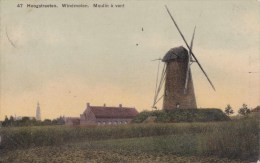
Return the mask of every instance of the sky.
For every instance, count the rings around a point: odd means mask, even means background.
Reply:
[[[219,108],[223,110],[229,103],[236,112],[245,103],[250,107],[255,107],[260,104],[260,21],[260,2],[256,0],[233,0],[226,1],[220,0],[204,1],[206,0],[165,1],[124,0],[118,1],[90,0],[42,1],[34,0],[28,1],[6,0],[0,0],[0,37],[0,120],[4,119],[5,115],[28,116],[35,116],[37,101],[41,107],[42,119],[48,118],[52,119],[62,115],[70,117],[79,117],[86,107],[86,103],[97,105],[117,106],[121,104],[128,107],[135,107],[138,111],[151,110],[153,100],[158,62],[151,60],[163,57],[169,49],[179,46],[186,46],[171,20],[163,5],[167,5],[174,17],[188,42],[190,42],[195,25],[196,31],[193,47],[193,51],[215,86],[216,92],[212,88],[196,63],[191,66],[198,108]],[[92,8],[94,3],[103,4],[124,4],[124,8]],[[60,8],[27,8],[25,4],[56,4]],[[62,8],[61,3],[74,4],[87,4],[90,8]],[[24,4],[22,8],[16,6],[20,3]],[[162,107],[160,102],[157,107]]]

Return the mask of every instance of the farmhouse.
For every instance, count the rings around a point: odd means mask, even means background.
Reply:
[[[90,106],[89,102],[88,104],[87,102],[87,106],[85,110],[80,116],[80,125],[112,125],[127,124],[131,122],[134,117],[138,115],[138,113],[136,109],[135,108],[125,107],[123,107],[120,103],[119,107],[107,107],[104,103],[104,106]]]

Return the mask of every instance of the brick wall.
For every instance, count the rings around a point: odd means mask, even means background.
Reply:
[[[96,118],[92,111],[88,108],[84,111],[84,113],[80,115],[80,125],[91,125],[95,124],[96,120]]]
[[[163,104],[163,109],[169,110],[172,109],[176,109],[178,104],[179,104],[179,108],[187,109],[192,108],[197,108],[194,90],[191,72],[190,74],[188,82],[187,92],[185,95],[184,92],[186,76],[187,64],[188,60],[186,59],[183,60],[179,59],[175,59],[167,63],[166,73],[165,88]]]

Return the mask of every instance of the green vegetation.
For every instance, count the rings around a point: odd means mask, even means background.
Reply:
[[[46,119],[43,121],[38,121],[34,118],[27,117],[23,117],[19,120],[15,120],[13,116],[9,116],[11,117],[9,119],[6,115],[5,117],[5,119],[2,123],[3,128],[4,127],[19,126],[38,126],[55,125],[61,125],[65,124],[64,118],[62,117],[57,118],[52,120],[48,119]]]
[[[200,163],[240,163],[241,161],[237,160],[233,160],[225,158],[210,157],[194,156],[185,156],[169,154],[159,153],[151,154],[142,152],[130,153],[127,151],[100,149],[87,148],[85,144],[74,143],[72,144],[68,144],[61,146],[51,146],[37,147],[26,149],[19,149],[7,152],[3,154],[0,158],[0,162],[9,163],[63,163],[195,163],[193,162]],[[95,146],[95,144],[92,145]]]
[[[250,110],[246,104],[243,104],[242,106],[238,111],[239,114],[243,116],[248,116],[249,115],[251,111]]]
[[[139,114],[133,121],[135,123],[139,123],[144,122],[147,118],[151,116],[155,116],[157,117],[156,122],[164,122],[162,123],[169,122],[199,122],[218,121],[226,121],[231,119],[226,115],[219,109],[174,109],[176,110],[162,111],[144,111]]]
[[[213,158],[225,158],[233,160],[255,161],[258,159],[259,147],[259,122],[257,118],[250,117],[239,120],[222,122],[194,123],[163,123],[141,124],[135,124],[122,126],[92,127],[77,127],[55,126],[14,127],[6,127],[1,129],[2,142],[0,147],[2,154],[6,159],[19,158],[21,149],[29,151],[36,149],[40,151],[48,149],[64,148],[65,151],[78,149],[83,152],[90,151],[95,151],[107,153],[108,151],[117,155],[100,156],[99,158],[109,159],[115,159],[116,162],[124,156],[131,157],[133,159],[137,156],[143,159],[156,156],[171,160],[171,157],[182,157],[187,158],[194,157],[194,160],[201,159],[208,157]],[[89,157],[97,158],[89,153]],[[188,159],[187,163],[193,159]],[[33,158],[28,156],[28,159]],[[224,162],[231,162],[229,161],[221,161]],[[10,158],[6,156],[11,155]],[[14,160],[9,162],[15,162]]]
[[[225,109],[225,114],[229,116],[233,114],[234,114],[234,112],[231,106],[229,105],[231,104],[228,104]]]

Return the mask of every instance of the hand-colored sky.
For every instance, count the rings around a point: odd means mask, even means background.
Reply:
[[[88,4],[91,8],[73,8],[43,9],[17,8],[18,3],[40,4],[42,2],[35,0],[28,1],[2,0],[0,10],[1,18],[1,47],[0,51],[1,55],[0,62],[1,66],[0,119],[3,119],[5,115],[34,116],[37,102],[40,102],[43,118],[54,118],[61,115],[70,116],[79,116],[83,111],[87,102],[96,105],[116,106],[121,103],[125,106],[135,107],[140,111],[145,109],[150,110],[153,100],[157,67],[158,62],[152,62],[151,60],[161,57],[171,48],[184,44],[165,9],[165,3],[173,15],[189,43],[195,24],[197,27],[193,50],[205,70],[216,87],[216,93],[212,90],[206,79],[196,64],[192,65],[193,78],[198,107],[211,107],[223,109],[229,103],[236,111],[244,102],[253,108],[260,104],[260,59],[259,52],[260,40],[259,25],[260,10],[259,1],[255,0],[241,1],[206,1],[202,0],[192,1],[113,1],[82,0],[62,1],[71,4]],[[93,3],[120,4],[125,3],[125,8],[108,8],[96,9],[91,7]],[[46,3],[61,4],[61,1],[43,1]],[[247,73],[252,71],[257,73]]]

